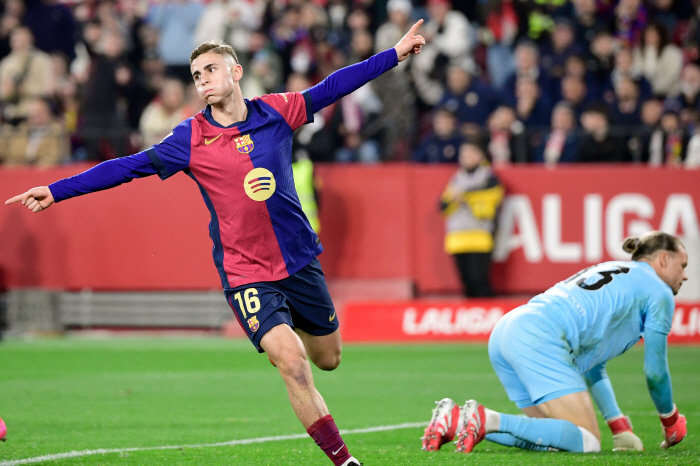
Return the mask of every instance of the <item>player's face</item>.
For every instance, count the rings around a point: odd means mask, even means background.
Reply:
[[[232,95],[235,88],[235,83],[239,81],[242,76],[242,67],[238,64],[234,64],[232,59],[214,52],[207,52],[197,57],[191,64],[191,71],[198,95],[202,100],[208,104],[214,104],[218,103]]]
[[[681,287],[682,283],[688,279],[686,272],[686,268],[688,261],[688,255],[684,248],[680,248],[679,252],[669,253],[669,254],[664,273],[665,277],[660,277],[672,288],[674,295],[678,293]]]

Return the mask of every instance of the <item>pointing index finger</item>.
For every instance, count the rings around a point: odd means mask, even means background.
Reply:
[[[423,19],[419,19],[411,28],[409,32],[413,35],[415,35],[415,32],[419,26],[423,23]]]
[[[24,195],[22,194],[23,195],[18,195],[12,198],[5,201],[5,205],[9,205],[17,202],[21,200],[23,200],[22,199]]]

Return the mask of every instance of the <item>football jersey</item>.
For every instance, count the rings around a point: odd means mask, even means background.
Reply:
[[[300,270],[314,259],[323,250],[318,237],[311,228],[302,210],[295,188],[291,163],[292,131],[313,119],[309,93],[288,93],[268,95],[245,102],[248,110],[246,120],[223,128],[212,118],[210,108],[181,123],[160,143],[146,151],[162,180],[180,171],[184,172],[197,183],[211,217],[209,233],[214,244],[213,257],[225,290],[253,282],[281,280]]]
[[[558,328],[563,328],[579,369],[582,373],[594,366],[620,355],[640,340],[646,328],[665,335],[670,333],[675,306],[671,287],[661,280],[651,266],[644,262],[613,261],[603,263],[587,268],[530,300],[530,304],[539,305],[541,315]]]

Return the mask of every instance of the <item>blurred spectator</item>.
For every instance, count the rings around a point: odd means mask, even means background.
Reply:
[[[442,96],[448,66],[452,63],[462,64],[466,61],[472,61],[471,51],[473,44],[473,34],[472,27],[465,16],[461,12],[452,10],[449,0],[427,0],[428,20],[421,28],[421,33],[425,38],[427,42],[423,48],[420,55],[415,56],[410,65],[417,92],[422,101],[428,105],[435,105]]]
[[[535,162],[544,163],[548,165],[555,165],[561,163],[577,162],[580,145],[580,139],[576,130],[576,122],[573,109],[567,103],[558,103],[554,108],[552,112],[551,123],[551,131],[545,137],[541,145],[535,150],[534,159]]]
[[[526,78],[537,83],[541,93],[546,94],[548,99],[550,97],[551,87],[551,80],[539,64],[539,50],[536,44],[532,42],[526,41],[519,44],[515,50],[515,58],[516,68],[515,72],[510,75],[506,81],[502,92],[511,102],[514,100],[516,92],[516,83],[522,78]]]
[[[615,122],[615,126],[621,126],[632,127],[640,124],[640,106],[639,91],[636,83],[631,77],[623,76],[618,81],[615,88],[615,99],[611,107],[611,121]]]
[[[628,77],[634,80],[639,90],[639,96],[640,100],[644,101],[652,97],[653,93],[650,82],[642,75],[640,70],[635,66],[633,58],[632,50],[626,47],[620,47],[615,54],[615,65],[610,75],[603,84],[603,99],[608,103],[612,103],[615,98],[615,88],[622,77]]]
[[[26,13],[23,19],[24,23],[32,32],[36,38],[35,45],[41,50],[48,53],[55,52],[61,52],[71,60],[75,58],[76,26],[71,10],[68,6],[57,0],[26,0]]]
[[[203,11],[203,6],[198,2],[191,2],[187,0],[164,0],[163,2],[153,4],[149,12],[148,21],[160,31],[160,37],[158,51],[159,56],[164,60],[169,75],[177,78],[184,82],[189,82],[191,78],[189,63],[190,54],[195,44],[195,32],[200,17]]]
[[[550,122],[551,112],[550,100],[548,95],[543,95],[541,90],[536,81],[524,77],[517,80],[515,109],[518,119],[524,123],[526,127],[541,127],[548,126]]]
[[[499,106],[492,114],[489,118],[488,123],[489,140],[488,145],[488,154],[491,160],[492,164],[495,168],[506,166],[514,162],[527,162],[527,149],[523,135],[524,127],[522,122],[518,121],[514,110],[510,107],[504,106]]]
[[[439,109],[433,112],[432,123],[432,132],[427,135],[414,152],[412,161],[424,163],[457,163],[459,146],[464,141],[457,129],[457,119],[453,113],[445,109]]]
[[[598,12],[597,4],[596,0],[573,0],[574,12],[573,18],[576,42],[588,50],[593,41],[597,30],[603,30],[612,31],[611,19],[602,12]]]
[[[680,95],[674,99],[677,103],[678,107],[682,109],[700,109],[700,65],[693,63],[689,63],[683,67],[681,75],[680,88]]]
[[[685,160],[689,137],[687,133],[680,123],[680,119],[677,110],[672,108],[666,108],[661,118],[659,127],[652,133],[649,144],[649,165],[654,166],[664,165],[671,166],[681,166]]]
[[[121,93],[131,80],[132,75],[123,58],[124,47],[121,36],[113,34],[102,34],[97,23],[93,23],[85,32],[88,37],[97,37],[97,41],[94,45],[95,49],[91,51],[91,63],[88,74],[82,87],[81,114],[82,125],[81,132],[87,153],[86,157],[91,160],[103,160],[127,155],[127,130],[124,116],[118,105]]]
[[[249,51],[250,37],[253,32],[262,26],[262,21],[266,2],[259,0],[215,0],[208,3],[199,19],[194,37],[194,46],[208,40],[222,40],[231,45],[239,56],[246,55]],[[244,69],[248,69],[244,64]]]
[[[616,43],[615,39],[609,31],[605,30],[600,30],[595,35],[591,44],[590,49],[591,59],[586,67],[594,73],[600,83],[606,82],[614,66]]]
[[[593,72],[589,71],[586,66],[586,61],[582,55],[570,55],[565,62],[564,75],[567,76],[571,76],[579,78],[585,83],[587,91],[587,101],[593,101],[599,99],[601,96],[600,86],[596,77]],[[559,88],[561,88],[561,83],[559,83]]]
[[[11,52],[10,41],[10,37],[12,30],[21,25],[25,10],[25,6],[23,0],[6,0],[3,2],[2,15],[0,18],[0,60]]]
[[[633,137],[629,141],[630,148],[635,162],[649,162],[649,142],[653,133],[659,126],[662,114],[664,109],[662,101],[655,99],[650,99],[642,103],[641,110],[641,125],[635,128]]]
[[[67,133],[72,135],[77,131],[78,121],[78,92],[77,85],[74,78],[69,74],[67,57],[59,52],[54,52],[50,57],[52,66],[53,86],[51,100],[57,107],[58,116],[63,120]]]
[[[683,56],[681,50],[675,45],[671,43],[665,27],[659,23],[651,22],[645,27],[640,46],[634,49],[634,64],[649,81],[652,87],[653,92],[656,97],[674,97],[678,95],[680,90],[680,78],[683,62]]]
[[[6,120],[17,124],[28,116],[30,99],[47,97],[53,92],[53,85],[51,73],[51,60],[47,54],[36,49],[33,45],[33,35],[27,27],[16,27],[11,34],[11,53],[0,62],[0,95],[3,105],[3,114]]]
[[[491,85],[497,89],[501,89],[509,75],[515,71],[515,60],[513,50],[513,45],[519,33],[519,20],[512,0],[488,0],[485,7],[487,11],[485,25],[485,35],[483,39],[487,45],[487,70]]]
[[[540,61],[542,68],[551,78],[558,79],[564,78],[565,70],[565,65],[568,58],[573,55],[580,55],[586,51],[581,44],[575,42],[575,33],[574,28],[570,20],[565,18],[556,19],[554,30],[551,35],[551,45],[543,48]]]
[[[642,32],[647,24],[648,18],[647,12],[642,0],[619,0],[615,10],[615,23],[616,37],[624,46],[633,47],[640,43]]]
[[[561,81],[561,100],[569,105],[574,112],[577,121],[578,121],[583,112],[584,108],[588,105],[589,101],[587,94],[587,88],[583,79],[577,76],[567,75]]]
[[[247,55],[239,55],[240,63],[247,62],[244,66],[246,72],[240,82],[244,95],[249,95],[258,96],[280,91],[283,83],[283,65],[279,56],[273,48],[266,34],[261,31],[253,31],[249,37],[249,49]]]
[[[445,219],[445,251],[453,256],[463,284],[465,297],[488,297],[493,295],[490,283],[491,252],[494,246],[494,233],[496,226],[496,216],[504,195],[503,188],[493,172],[482,148],[474,143],[463,143],[459,150],[459,168],[450,180],[441,197],[440,207]]]
[[[52,115],[51,109],[47,101],[42,99],[31,99],[28,104],[28,116],[27,121],[16,126],[5,125],[0,136],[0,161],[7,166],[32,165],[47,167],[59,164],[70,155],[70,147],[64,126]]]
[[[630,162],[632,158],[627,144],[625,138],[611,132],[609,114],[605,105],[601,103],[588,106],[581,117],[581,122],[584,132],[581,142],[578,160],[583,163],[600,162],[608,163],[615,162]]]
[[[489,116],[498,106],[501,102],[499,97],[490,85],[474,77],[465,66],[454,64],[448,68],[446,89],[437,105],[443,107],[455,114],[460,125],[476,126],[476,128],[461,128],[463,134],[478,132],[480,126],[484,126]]]
[[[376,94],[381,101],[383,108],[382,116],[385,121],[381,151],[385,160],[397,159],[404,160],[409,158],[410,151],[409,146],[415,142],[410,140],[416,124],[416,97],[407,68],[409,61],[403,61],[396,67],[375,79],[370,83]],[[412,10],[411,0],[389,0],[387,9],[390,19],[379,27],[375,36],[375,52],[380,52],[388,49],[396,45],[410,26],[409,22]]]
[[[126,41],[127,59],[133,69],[138,69],[144,59],[149,53],[154,53],[148,48],[151,47],[154,51],[158,43],[151,45],[148,43],[147,30],[150,26],[146,23],[146,19],[148,12],[147,3],[140,0],[119,0],[119,14],[122,27],[126,35]]]
[[[318,212],[318,195],[317,186],[321,183],[314,174],[314,167],[313,163],[305,152],[301,151],[292,152],[292,166],[294,182],[296,190],[302,209],[315,233],[320,233],[321,227]]]
[[[685,168],[696,169],[700,168],[700,133],[697,128],[696,129],[689,141],[687,151],[685,162]]]
[[[143,139],[143,147],[148,148],[158,143],[171,132],[174,127],[187,118],[193,116],[194,112],[187,108],[185,104],[185,85],[180,81],[173,78],[168,78],[164,82],[157,98],[146,107],[140,119],[139,130]]]
[[[680,19],[690,18],[693,13],[693,2],[682,0],[648,0],[650,17],[662,24],[672,36],[679,23]]]

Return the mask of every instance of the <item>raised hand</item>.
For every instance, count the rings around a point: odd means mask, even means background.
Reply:
[[[415,34],[418,28],[423,22],[422,18],[415,23],[402,39],[398,42],[394,48],[397,53],[398,61],[401,62],[413,54],[419,54],[422,47],[426,42],[423,36]]]
[[[674,409],[671,414],[664,416],[659,416],[663,427],[664,435],[664,439],[660,446],[663,449],[667,449],[679,443],[687,434],[686,418],[684,415],[680,415],[675,404]]]
[[[31,210],[36,213],[46,209],[54,203],[54,198],[50,190],[47,186],[43,186],[34,188],[22,194],[16,196],[4,202],[6,206],[21,201],[21,203]]]

